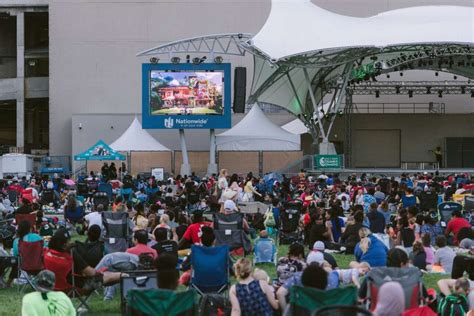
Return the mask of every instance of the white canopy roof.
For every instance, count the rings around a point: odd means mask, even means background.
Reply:
[[[280,127],[269,120],[261,110],[258,105],[254,105],[245,117],[231,129],[223,133],[216,136],[217,150],[245,151],[254,150],[262,151],[271,150],[300,150],[300,137],[284,130]]]
[[[340,15],[323,9],[315,5],[308,0],[272,0],[271,12],[264,26],[252,40],[252,45],[273,59],[279,59],[283,57],[310,51],[341,48],[370,46],[381,47],[396,45],[432,43],[453,43],[473,45],[474,40],[474,8],[470,7],[448,6],[432,6],[414,7],[389,11],[367,18],[359,18]]]
[[[136,117],[127,130],[115,141],[109,146],[116,151],[169,151],[171,150],[164,146],[159,142],[145,130],[142,128],[141,124]]]
[[[300,119],[296,119],[292,121],[291,121],[286,124],[282,126],[282,130],[283,129],[293,134],[299,135],[304,134],[309,132],[308,129]]]

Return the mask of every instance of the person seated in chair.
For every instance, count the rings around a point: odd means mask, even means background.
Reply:
[[[151,247],[156,250],[156,251],[159,257],[160,256],[165,253],[168,253],[174,255],[178,258],[178,245],[174,240],[170,240],[169,238],[168,229],[161,227],[158,228],[154,230],[154,235],[156,243],[156,244]]]
[[[77,241],[75,243],[75,248],[79,255],[83,257],[83,259],[87,262],[89,266],[94,267],[100,262],[104,255],[104,247],[103,242],[100,241],[101,233],[101,228],[97,225],[93,225],[88,228],[86,241],[84,243]]]
[[[29,221],[23,221],[19,223],[19,224],[17,232],[17,238],[14,239],[13,244],[12,255],[14,256],[18,256],[19,254],[19,240],[21,240],[27,242],[36,242],[42,240],[41,236],[37,234],[32,232],[32,227]]]
[[[148,232],[145,230],[136,230],[133,236],[133,242],[135,246],[130,248],[126,250],[126,253],[134,254],[138,256],[142,254],[149,254],[153,259],[154,260],[158,257],[157,252],[156,250],[147,246],[148,240]]]
[[[28,199],[24,198],[21,200],[21,204],[20,206],[15,212],[15,214],[29,214],[33,212],[32,205],[31,207],[31,203]]]
[[[171,253],[165,252],[159,256],[155,263],[157,271],[157,285],[159,289],[165,289],[169,290],[176,291],[179,283],[179,272],[176,268],[178,263],[178,258]]]
[[[264,262],[269,262],[273,261],[277,251],[274,240],[268,237],[268,232],[265,230],[260,230],[260,237],[255,240],[254,245],[254,255],[255,263]]]

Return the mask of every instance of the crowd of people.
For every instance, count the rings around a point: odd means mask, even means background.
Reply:
[[[52,290],[67,293],[74,286],[88,291],[105,286],[104,300],[112,299],[124,271],[147,268],[157,270],[158,287],[175,291],[179,285],[190,285],[192,272],[190,246],[214,247],[218,243],[216,214],[222,214],[219,220],[242,217],[238,225],[251,246],[242,245],[231,248],[231,274],[237,279],[228,292],[233,315],[273,315],[288,310],[290,293],[293,286],[311,287],[322,291],[349,286],[357,286],[360,303],[368,298],[367,275],[373,270],[389,267],[400,269],[414,267],[425,273],[436,273],[446,276],[438,282],[439,292],[437,296],[424,289],[423,294],[426,304],[442,315],[448,310],[462,309],[466,313],[474,314],[474,209],[468,209],[468,203],[449,212],[439,212],[439,204],[463,196],[474,195],[474,181],[469,175],[405,174],[396,177],[353,175],[343,178],[336,174],[307,175],[303,170],[297,175],[260,178],[250,173],[243,177],[223,169],[219,174],[201,178],[195,175],[158,180],[153,177],[130,176],[120,170],[120,180],[113,168],[104,165],[102,174],[91,173],[73,180],[66,176],[18,178],[9,177],[0,181],[0,214],[4,223],[0,230],[0,256],[20,256],[20,242],[44,241],[44,266],[47,271],[38,275],[39,281],[48,285],[38,287],[39,295],[23,298],[23,314],[29,315],[44,308],[56,296],[55,302],[67,301],[67,296],[45,293]],[[402,315],[406,308],[404,290],[398,282],[387,282],[380,288],[379,301],[372,311],[376,315]],[[126,215],[128,240],[122,245],[104,246],[107,228],[103,215],[107,212]],[[277,255],[277,244],[288,244],[288,252],[273,260],[276,279],[270,279],[267,269],[255,268],[254,263],[265,257],[268,243],[273,245],[270,256]],[[21,284],[21,273],[11,261],[1,260],[0,265],[0,287],[11,287],[14,280]],[[255,201],[269,205],[265,214],[248,212],[241,206]],[[348,267],[340,267],[332,253],[345,254],[353,258]],[[35,214],[34,221],[13,221],[20,214]],[[71,242],[71,235],[85,233],[84,242]],[[65,310],[70,309],[69,303],[57,303]],[[105,183],[110,190],[101,191]]]

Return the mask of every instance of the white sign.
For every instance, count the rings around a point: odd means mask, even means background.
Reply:
[[[155,177],[156,180],[160,181],[164,180],[164,168],[152,168],[151,173],[151,175]]]

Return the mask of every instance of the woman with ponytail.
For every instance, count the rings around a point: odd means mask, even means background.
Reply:
[[[256,315],[269,316],[273,316],[273,309],[278,309],[278,304],[275,298],[273,290],[269,284],[264,281],[255,280],[252,276],[253,268],[251,261],[246,258],[241,258],[234,264],[234,269],[238,282],[230,288],[230,299],[232,306],[232,316],[242,315],[243,316],[251,316]]]
[[[356,245],[354,253],[356,258],[356,262],[368,262],[371,267],[386,266],[387,258],[387,254],[388,250],[384,243],[374,236],[368,228],[362,227],[359,231],[360,242]]]

